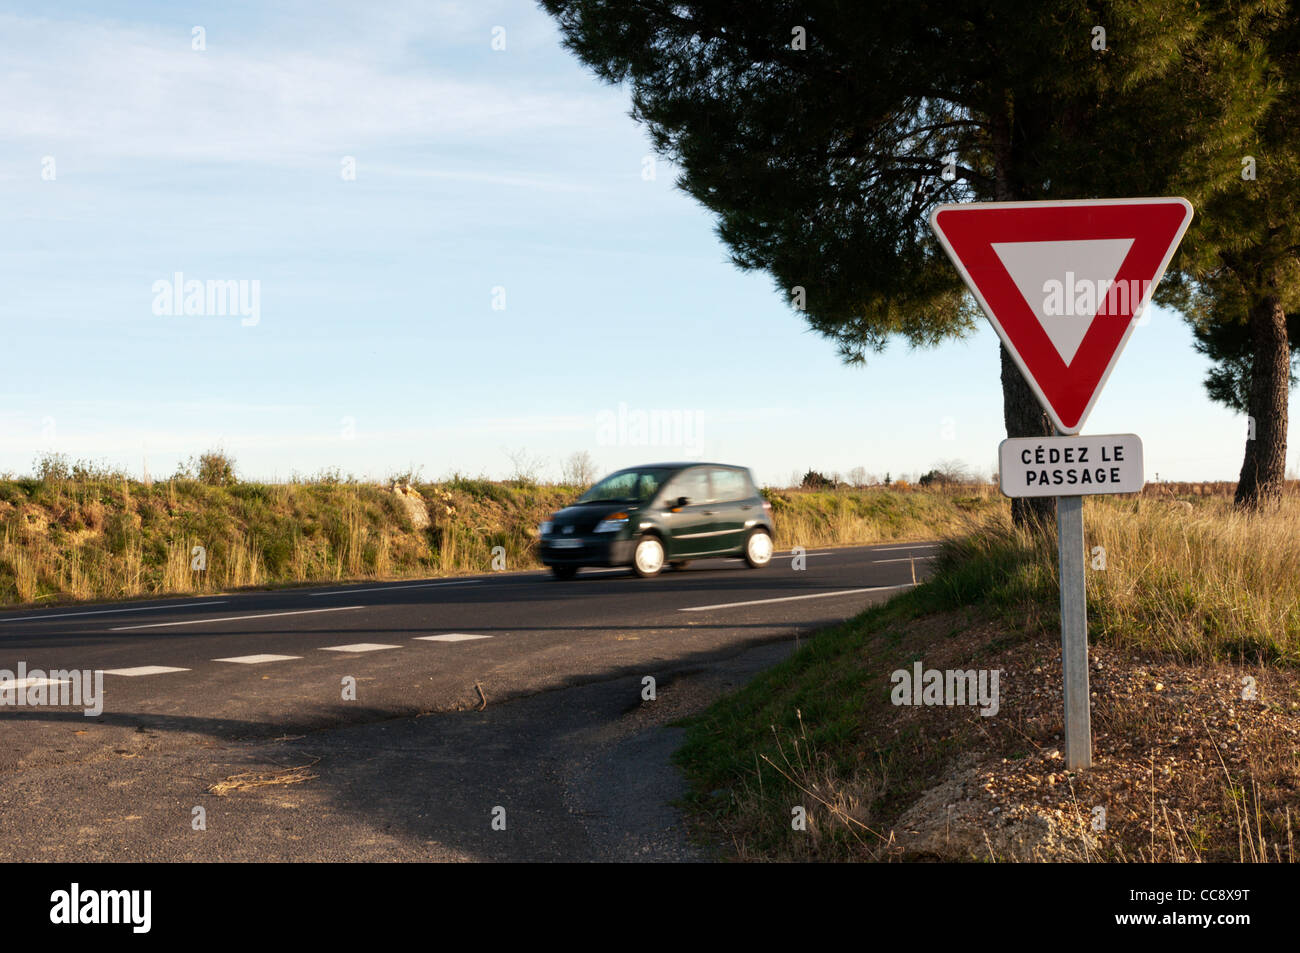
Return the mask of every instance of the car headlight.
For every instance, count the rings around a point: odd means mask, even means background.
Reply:
[[[628,523],[629,517],[626,512],[616,512],[609,515],[595,526],[594,532],[599,533],[615,532],[625,527]]]
[[[539,527],[539,534],[543,536],[550,534],[553,528],[553,521],[548,520],[541,523]]]

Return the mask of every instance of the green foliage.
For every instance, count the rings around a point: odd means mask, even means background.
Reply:
[[[236,481],[234,466],[234,460],[221,450],[215,450],[201,454],[196,464],[196,477],[200,483],[210,486],[232,486]]]
[[[198,458],[191,457],[178,470],[173,479],[181,481],[195,481],[206,486],[226,487],[234,485],[237,481],[234,466],[235,460],[223,450],[219,448],[202,453]]]
[[[1179,275],[1159,296],[1163,302],[1181,307],[1194,330],[1197,350],[1213,361],[1205,383],[1210,398],[1254,417],[1257,431],[1247,439],[1236,502],[1252,507],[1280,499],[1285,471],[1288,390],[1295,385],[1296,313],[1300,311],[1300,219],[1294,213],[1300,198],[1300,96],[1300,2],[1277,0],[1262,5],[1241,7],[1241,45],[1255,57],[1251,75],[1224,93],[1246,102],[1257,117],[1253,131],[1221,182],[1204,197],[1177,264]],[[1213,86],[1214,76],[1205,76],[1200,82]]]
[[[49,483],[65,481],[71,478],[71,463],[66,455],[50,452],[38,458],[34,465],[34,471],[37,478],[44,483]]]
[[[824,475],[817,471],[810,469],[805,473],[800,482],[800,486],[806,489],[826,489],[834,487],[834,482]]]
[[[230,493],[233,498],[251,502],[258,502],[269,505],[272,499],[272,487],[266,484],[252,483],[242,483],[231,486]]]
[[[955,0],[938,5],[899,0],[869,4],[812,3],[795,10],[783,1],[646,3],[629,0],[542,0],[562,30],[565,44],[603,80],[630,85],[634,116],[646,124],[655,146],[681,169],[678,185],[718,216],[718,231],[739,267],[769,272],[783,298],[801,307],[810,326],[835,341],[846,360],[859,361],[897,335],[914,345],[930,345],[972,329],[977,312],[928,227],[929,211],[942,202],[1163,194],[1175,183],[1192,200],[1230,176],[1265,92],[1257,50],[1235,30],[1277,1],[1188,3],[1177,0],[1108,5],[1103,19],[1091,5],[1065,0],[1027,5],[1017,0]],[[1108,48],[1093,49],[1092,29],[1105,22]],[[794,25],[806,31],[806,49],[791,44]]]
[[[129,514],[119,511],[110,514],[106,519],[104,532],[105,546],[107,551],[115,555],[123,554],[135,536],[135,528]]]
[[[1202,290],[1196,297],[1196,310],[1189,315],[1194,337],[1194,348],[1212,361],[1204,382],[1207,395],[1213,400],[1243,414],[1248,412],[1253,350],[1250,330],[1244,315],[1239,318],[1228,318],[1224,312],[1232,313],[1231,299],[1225,294],[1216,300],[1212,294]],[[1289,387],[1294,388],[1298,382],[1297,367],[1300,363],[1300,310],[1287,315],[1288,338],[1292,365]]]

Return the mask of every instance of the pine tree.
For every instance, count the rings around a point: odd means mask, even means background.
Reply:
[[[979,315],[928,229],[928,213],[937,203],[1160,195],[1176,180],[1189,200],[1221,184],[1260,108],[1252,95],[1262,81],[1257,52],[1231,25],[1277,0],[1117,3],[1003,0],[805,0],[709,0],[541,0],[559,24],[566,46],[605,81],[630,85],[633,117],[646,124],[656,148],[680,166],[679,186],[718,216],[718,231],[739,267],[771,273],[780,294],[802,309],[809,325],[835,342],[846,361],[862,362],[893,338],[927,346],[970,331]],[[1048,435],[1051,426],[1005,349],[1000,369],[1008,436]],[[1051,499],[1013,501],[1016,522],[1052,519]]]
[[[1300,206],[1300,2],[1292,0],[1266,9],[1250,26],[1252,34],[1266,38],[1268,58],[1263,99],[1268,108],[1234,165],[1232,180],[1207,198],[1196,226],[1188,233],[1188,252],[1181,261],[1184,283],[1171,292],[1188,305],[1183,309],[1194,330],[1197,349],[1216,362],[1205,382],[1210,397],[1249,415],[1251,420],[1235,500],[1240,507],[1252,509],[1270,505],[1280,500],[1285,482],[1289,390],[1295,382],[1292,351],[1300,345],[1300,219],[1295,210]]]
[[[1194,349],[1214,362],[1205,377],[1204,386],[1207,394],[1212,400],[1244,415],[1249,414],[1252,367],[1254,362],[1253,345],[1248,312],[1243,308],[1238,317],[1230,319],[1224,316],[1227,309],[1222,299],[1210,299],[1197,306],[1197,310],[1187,316],[1194,336]],[[1297,375],[1297,364],[1300,360],[1300,312],[1287,314],[1287,333],[1291,356],[1290,388],[1294,389],[1300,379]]]

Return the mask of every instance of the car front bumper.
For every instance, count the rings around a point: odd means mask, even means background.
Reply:
[[[541,562],[547,566],[617,566],[630,565],[633,560],[633,540],[614,538],[617,534],[600,534],[584,536],[548,536],[541,539],[539,549]]]

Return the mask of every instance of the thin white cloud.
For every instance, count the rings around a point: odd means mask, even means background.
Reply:
[[[0,17],[0,140],[47,152],[70,148],[87,155],[281,164],[353,154],[378,144],[406,144],[432,148],[462,140],[511,139],[548,129],[583,127],[607,121],[610,109],[595,83],[587,93],[553,93],[521,76],[516,84],[503,75],[484,75],[481,80],[441,77],[428,70],[397,69],[372,50],[354,48],[345,55],[329,50],[222,46],[210,37],[206,51],[192,51],[188,30]]]
[[[366,165],[366,172],[390,176],[433,179],[536,190],[537,191],[571,193],[575,192],[590,193],[609,190],[587,182],[566,181],[552,176],[507,175],[463,170],[414,169],[383,165]]]

